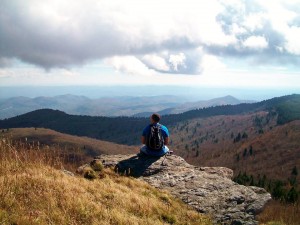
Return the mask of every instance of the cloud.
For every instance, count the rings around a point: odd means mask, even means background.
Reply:
[[[140,59],[148,68],[160,73],[183,74],[188,74],[195,75],[200,74],[203,70],[201,64],[204,53],[201,47],[196,49],[181,51],[166,51],[160,52],[156,54],[148,55],[141,57]]]
[[[246,60],[259,63],[279,63],[299,65],[300,61],[299,24],[299,0],[287,1],[275,0],[255,1],[235,0],[213,0],[208,3],[191,0],[184,1],[158,0],[147,1],[127,0],[126,4],[121,0],[80,0],[76,1],[66,0],[29,0],[25,1],[15,0],[2,0],[0,10],[0,66],[9,66],[9,59],[17,59],[46,69],[59,68],[69,68],[101,59],[107,60],[115,69],[129,73],[153,74],[154,73],[199,74],[203,71],[202,60],[205,55],[215,55],[220,60],[224,57],[240,58],[245,56]],[[133,66],[137,68],[129,68],[129,65]]]
[[[217,15],[217,20],[222,26],[223,31],[227,34],[236,36],[237,42],[233,45],[227,45],[226,47],[214,46],[209,46],[205,48],[206,51],[219,56],[242,57],[251,64],[290,64],[298,67],[300,60],[300,43],[295,39],[299,39],[298,27],[294,26],[297,22],[297,17],[300,13],[300,8],[296,6],[300,4],[300,0],[290,1],[287,5],[286,1],[268,1],[243,1],[238,0],[234,1],[221,1],[224,8],[222,12]]]
[[[284,46],[286,50],[292,54],[296,55],[300,55],[300,46],[299,42],[300,38],[300,26],[291,26],[288,32],[287,33],[286,38],[286,42]]]
[[[247,47],[245,48],[256,49],[264,49],[268,47],[268,43],[266,39],[264,37],[258,36],[252,36],[248,37],[243,43],[243,46]]]
[[[154,71],[150,69],[138,59],[136,57],[132,56],[126,56],[118,57],[120,56],[116,56],[106,60],[106,62],[109,66],[110,65],[117,71],[132,75],[139,75],[150,76],[154,74]]]
[[[201,63],[201,66],[205,72],[217,72],[224,71],[228,68],[227,67],[218,57],[212,55],[208,55],[208,54],[204,56]]]
[[[182,53],[180,53],[176,55],[171,54],[169,58],[169,62],[172,66],[174,71],[178,71],[179,67],[187,68],[186,67],[186,66],[185,62],[186,58],[185,54],[181,52]]]
[[[59,67],[71,67],[75,65],[81,65],[91,61],[110,57],[131,55],[137,57],[146,56],[145,60],[150,64],[150,59],[146,55],[158,55],[163,50],[178,52],[188,51],[199,47],[203,43],[224,46],[232,42],[234,38],[223,33],[221,28],[215,19],[215,15],[221,10],[220,5],[216,0],[211,1],[210,4],[201,4],[191,0],[187,2],[177,1],[164,1],[154,0],[147,3],[135,0],[122,1],[118,0],[106,1],[102,0],[74,1],[69,0],[59,1],[46,0],[42,1],[34,0],[23,1],[13,0],[2,0],[0,11],[0,57],[13,58],[48,69]],[[151,58],[153,67],[158,66],[158,59]],[[168,67],[164,67],[156,68],[158,70],[166,71]]]
[[[170,71],[170,67],[166,61],[167,60],[163,57],[159,55],[153,54],[147,54],[142,57],[142,61],[151,68],[156,69],[154,70],[166,72]]]
[[[141,56],[143,57],[127,56],[117,56],[105,59],[106,64],[110,65],[117,71],[133,75],[144,75],[148,76],[157,74],[161,73],[180,74],[194,74],[192,75],[201,74],[202,70],[202,58],[203,52],[197,48],[196,50],[183,52],[167,52],[167,51],[156,54]]]
[[[8,67],[12,65],[12,60],[9,59],[4,57],[0,57],[0,68],[3,67]]]

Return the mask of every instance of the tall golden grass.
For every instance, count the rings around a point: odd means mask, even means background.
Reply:
[[[260,223],[268,225],[299,225],[300,223],[300,207],[299,203],[292,204],[280,203],[282,202],[272,200],[272,201],[268,203],[264,210],[258,217]]]
[[[97,179],[92,181],[76,176],[71,176],[64,173],[59,169],[64,168],[64,160],[60,153],[60,149],[41,149],[38,145],[14,144],[8,139],[0,139],[0,223],[5,225],[12,224],[24,225],[45,224],[141,224],[212,224],[209,218],[198,213],[190,208],[180,201],[174,198],[164,191],[155,189],[144,182],[128,177],[118,175],[106,168],[106,176],[102,179]]]

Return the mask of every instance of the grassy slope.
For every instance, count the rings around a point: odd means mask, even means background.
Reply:
[[[58,144],[61,146],[65,146],[77,148],[85,148],[95,152],[95,154],[126,154],[135,152],[137,148],[133,146],[127,146],[99,140],[87,137],[80,137],[66,134],[43,128],[13,128],[4,134],[11,136],[15,140],[21,139],[27,137],[27,141],[38,141],[42,144],[49,145]]]
[[[48,129],[42,128],[12,128],[7,131],[0,133],[0,136],[7,137],[14,141],[23,142],[27,139],[27,143],[35,143],[36,146],[38,142],[40,146],[48,147],[49,146],[59,146],[60,149],[63,149],[64,154],[66,154],[70,156],[78,166],[90,160],[94,156],[102,154],[125,154],[134,153],[138,152],[139,147],[122,145],[109,142],[86,137],[81,137],[65,134]]]
[[[140,224],[211,224],[209,219],[190,209],[182,202],[170,196],[167,192],[153,188],[144,182],[128,177],[119,176],[107,169],[105,178],[92,181],[79,177],[72,177],[53,167],[59,165],[59,163],[53,164],[49,157],[42,152],[35,149],[20,148],[16,148],[6,139],[2,139],[0,145],[0,224],[18,224],[20,225],[49,224]]]
[[[300,216],[299,218],[300,210],[300,205],[298,204],[283,204],[278,201],[271,200],[266,206],[264,210],[261,214],[258,215],[258,219],[260,223],[260,224],[264,225],[299,225],[300,223]]]

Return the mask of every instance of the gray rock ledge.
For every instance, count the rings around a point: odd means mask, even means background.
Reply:
[[[170,155],[166,157],[157,158],[139,154],[137,155],[102,155],[95,158],[102,161],[103,165],[107,167],[114,167],[118,172],[130,175],[147,182],[154,187],[161,189],[166,189],[175,196],[181,199],[186,203],[202,213],[211,215],[215,224],[221,224],[240,225],[238,224],[254,225],[258,224],[254,217],[262,211],[265,204],[271,199],[271,195],[262,188],[254,187],[247,187],[236,183],[232,181],[233,171],[230,169],[222,167],[196,167],[189,164],[181,157],[174,155]]]

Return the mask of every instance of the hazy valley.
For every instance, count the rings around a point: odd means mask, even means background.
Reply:
[[[130,96],[118,97],[89,98],[84,96],[80,96],[68,94],[69,95],[60,95],[52,97],[39,97],[31,98],[22,96],[10,98],[0,99],[0,119],[9,118],[39,109],[45,109],[45,108],[63,111],[69,114],[78,115],[101,116],[107,116],[111,117],[122,116],[134,116],[139,117],[148,116],[153,112],[158,112],[162,115],[180,113],[195,109],[214,106],[231,104],[229,105],[234,105],[247,102],[254,102],[247,100],[240,100],[231,96],[227,96],[208,100],[196,101],[184,96],[165,95],[141,97],[134,97]]]

